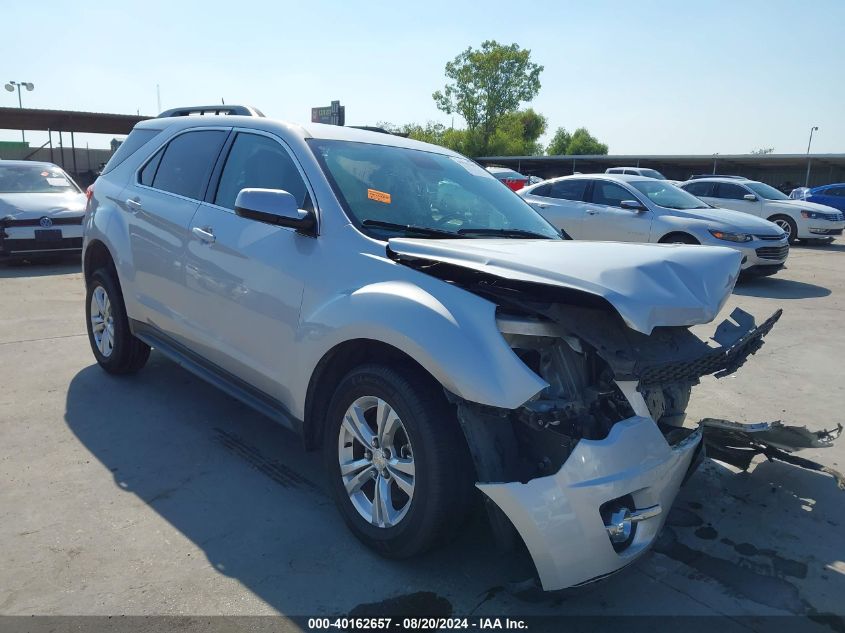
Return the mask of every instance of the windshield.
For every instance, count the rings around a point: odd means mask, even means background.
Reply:
[[[656,179],[661,180],[666,180],[666,178],[658,171],[651,169],[640,169],[640,175],[647,177]]]
[[[677,187],[666,182],[646,181],[635,181],[630,183],[633,186],[647,197],[650,201],[659,206],[664,208],[684,210],[709,208],[709,206],[696,197]]]
[[[79,193],[79,189],[60,168],[34,164],[32,165],[0,165],[0,193]]]
[[[756,182],[745,182],[743,184],[752,190],[761,198],[769,200],[788,200],[789,197],[773,187],[764,183]]]
[[[345,141],[310,139],[309,143],[351,220],[369,234],[380,239],[398,235],[437,237],[510,237],[561,239],[556,229],[519,197],[481,167],[469,159],[398,147]]]

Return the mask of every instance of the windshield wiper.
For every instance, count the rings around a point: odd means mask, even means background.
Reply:
[[[379,228],[393,229],[435,237],[441,237],[456,238],[460,237],[456,232],[415,225],[395,223],[377,220],[367,219],[362,222],[363,226]]]
[[[457,231],[459,235],[477,234],[480,235],[496,235],[504,237],[530,238],[549,239],[554,239],[554,237],[547,235],[527,230],[520,229],[488,228],[464,228]]]

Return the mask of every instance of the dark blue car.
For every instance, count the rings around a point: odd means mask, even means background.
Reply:
[[[800,198],[811,202],[829,206],[845,212],[845,183],[838,183],[836,184],[830,184],[817,187],[801,192]]]

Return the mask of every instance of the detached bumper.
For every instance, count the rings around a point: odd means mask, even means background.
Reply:
[[[701,441],[701,431],[696,431],[675,446],[670,446],[652,419],[644,417],[632,417],[615,424],[604,440],[581,440],[556,474],[522,483],[480,483],[476,486],[499,507],[515,526],[530,552],[544,589],[550,591],[590,582],[617,571],[631,563],[648,550],[661,528]],[[600,512],[602,504],[630,494],[637,508],[661,506],[662,512],[637,524],[633,539],[626,548],[618,552],[613,547]]]

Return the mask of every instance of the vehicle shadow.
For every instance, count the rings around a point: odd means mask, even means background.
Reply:
[[[213,570],[237,581],[277,612],[287,615],[377,615],[391,609],[405,615],[438,616],[481,614],[572,615],[681,613],[692,605],[672,606],[676,593],[654,579],[665,575],[665,564],[651,555],[603,582],[561,592],[542,593],[532,584],[533,566],[523,551],[505,555],[497,551],[483,512],[476,510],[455,540],[410,561],[386,561],[360,544],[346,528],[328,495],[319,455],[304,452],[297,437],[153,352],[146,369],[131,378],[109,376],[94,364],[78,372],[69,384],[65,413],[66,424],[82,444],[104,467],[101,477],[111,477],[119,491],[134,495],[202,550]],[[730,476],[723,467],[693,478],[675,505],[697,506],[695,522],[670,522],[656,551],[677,561],[681,582],[689,574],[708,574],[732,592],[771,608],[751,581],[773,583],[767,578],[780,574],[770,553],[783,547],[763,525],[800,530],[808,515],[801,507],[813,498],[813,538],[806,543],[816,561],[837,561],[838,541],[829,538],[845,521],[835,486],[829,478],[785,466],[762,464],[752,476]],[[790,577],[776,589],[791,600],[785,608],[799,614],[825,609],[827,597],[813,599],[813,607],[795,607],[812,592]],[[695,548],[695,528],[712,524],[722,537],[741,545],[739,550],[717,541],[718,553]],[[842,577],[831,571],[828,589],[834,598],[845,590]],[[740,518],[733,509],[744,503],[764,508]],[[728,560],[702,572],[695,560]],[[184,555],[184,548],[172,552],[156,550],[154,556],[168,559]],[[137,535],[122,532],[113,538],[139,539]],[[744,584],[732,584],[731,575],[741,575]],[[752,577],[739,569],[751,566],[756,570]],[[751,542],[763,558],[754,558]],[[776,498],[768,489],[784,490]],[[783,516],[796,517],[784,525]],[[696,613],[707,611],[699,604]]]
[[[81,262],[79,256],[70,257],[43,259],[38,259],[31,262],[27,261],[20,261],[4,262],[0,259],[0,279],[9,278],[21,278],[50,276],[60,274],[69,274],[81,271]]]
[[[780,279],[773,277],[765,277],[761,278],[750,278],[737,283],[732,294],[744,296],[779,299],[803,299],[824,297],[831,294],[831,290],[825,287],[805,282],[787,279]]]
[[[482,512],[475,512],[456,540],[411,561],[388,561],[367,550],[348,531],[328,494],[319,453],[305,453],[298,437],[153,352],[147,368],[132,378],[108,376],[95,364],[76,373],[69,386],[65,414],[66,424],[88,451],[105,466],[119,489],[136,496],[204,551],[209,563],[220,573],[235,579],[276,610],[286,615],[342,614],[402,594],[413,595],[460,587],[448,610],[456,613],[471,610],[491,589],[534,574],[530,561],[520,554],[507,556],[491,555],[495,546]],[[446,616],[443,599],[414,604],[414,615]]]
[[[791,247],[792,249],[807,250],[817,250],[839,252],[845,252],[845,244],[834,242],[823,243],[825,242],[814,243],[800,242]]]
[[[813,617],[821,613],[837,614],[835,630],[841,630],[845,608],[840,598],[845,592],[845,575],[842,568],[841,544],[838,537],[845,522],[845,507],[841,501],[843,493],[830,476],[779,462],[759,461],[749,472],[737,473],[718,461],[707,460],[678,497],[654,550],[688,567],[698,580],[715,580],[732,594],[770,608]],[[819,454],[829,453],[832,449],[824,449]]]

